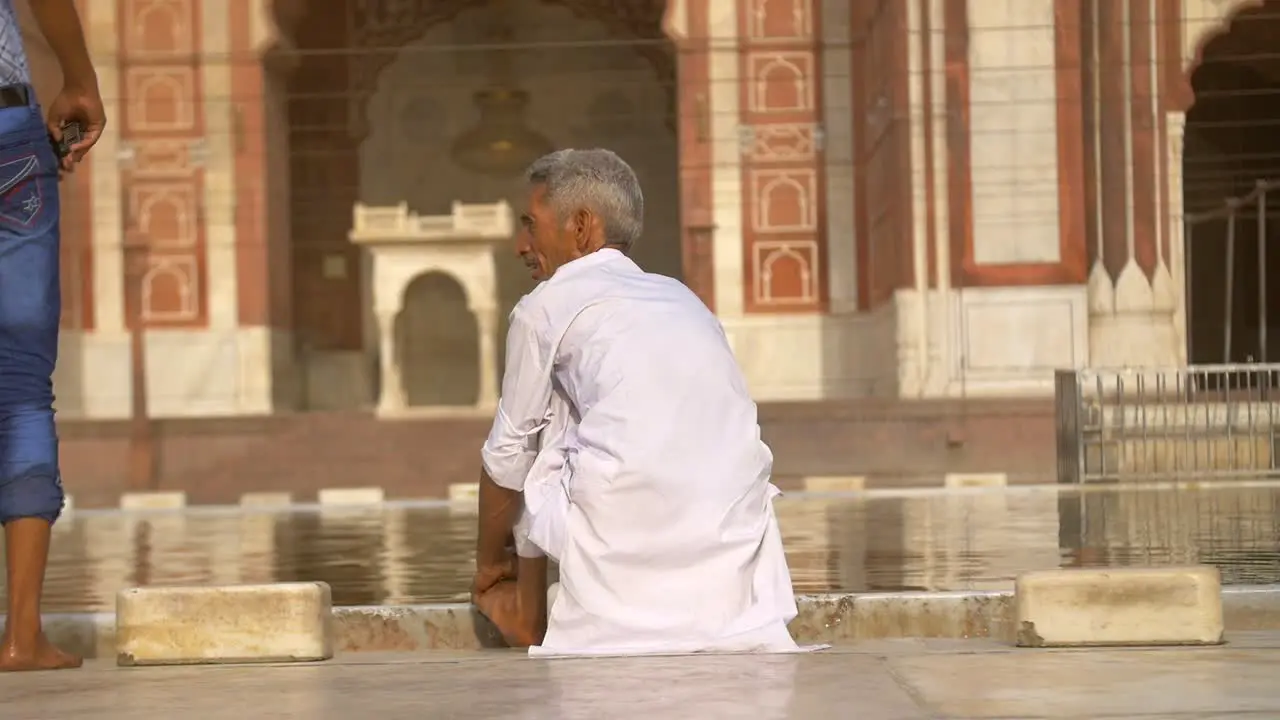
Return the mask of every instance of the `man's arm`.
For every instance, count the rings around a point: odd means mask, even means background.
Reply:
[[[539,450],[539,433],[545,425],[552,388],[551,368],[547,350],[541,347],[533,327],[519,307],[512,314],[507,341],[506,368],[504,374],[501,397],[493,426],[482,450],[483,467],[480,480],[477,564],[480,568],[497,566],[504,562],[507,542],[519,517],[524,482]]]
[[[63,74],[64,85],[97,94],[97,78],[89,54],[82,26],[73,0],[29,0],[32,14],[51,49],[57,58]]]
[[[53,141],[63,140],[63,127],[75,121],[80,127],[80,137],[59,160],[60,174],[72,171],[102,135],[106,119],[94,69],[88,51],[83,30],[73,0],[29,0],[31,13],[60,65],[63,77],[64,88],[47,106],[46,124]]]
[[[481,568],[501,566],[506,560],[507,542],[518,519],[522,504],[521,493],[498,485],[490,476],[488,472],[482,469],[480,474],[479,489],[479,513],[477,547],[477,566]]]

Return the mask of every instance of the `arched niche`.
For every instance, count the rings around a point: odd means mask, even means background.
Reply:
[[[417,276],[405,288],[400,310],[395,319],[394,339],[406,403],[409,408],[436,407],[473,407],[479,403],[480,385],[479,328],[465,289],[457,277],[434,269]]]
[[[366,315],[375,319],[377,332],[365,351],[377,355],[380,374],[378,413],[388,416],[424,411],[411,405],[405,382],[404,360],[411,357],[399,343],[405,333],[397,331],[411,286],[418,278],[439,274],[453,279],[464,294],[466,310],[475,318],[478,389],[472,409],[486,414],[496,407],[498,388],[498,312],[494,245],[509,240],[515,228],[509,204],[502,202],[491,204],[454,203],[448,216],[421,216],[409,210],[407,204],[377,207],[356,204],[349,240],[364,251],[370,292],[366,294]]]

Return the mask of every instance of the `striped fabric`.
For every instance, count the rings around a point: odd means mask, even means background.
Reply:
[[[0,85],[6,85],[30,82],[30,74],[17,15],[12,0],[0,0]]]

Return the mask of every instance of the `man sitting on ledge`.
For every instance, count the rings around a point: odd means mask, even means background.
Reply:
[[[500,405],[483,451],[477,567],[472,600],[512,646],[533,646],[531,654],[625,654],[718,651],[795,652],[797,648],[786,627],[797,611],[772,502],[779,492],[770,482],[772,454],[760,437],[756,409],[719,321],[692,292],[677,280],[643,271],[626,255],[642,235],[643,197],[634,171],[614,153],[603,150],[562,150],[535,161],[528,173],[528,198],[516,249],[539,283],[512,311]],[[547,556],[559,562],[560,589],[547,608]]]

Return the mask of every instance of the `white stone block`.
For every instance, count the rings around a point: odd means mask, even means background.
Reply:
[[[333,657],[331,590],[326,583],[317,582],[210,587],[147,587],[124,590],[117,594],[116,638],[117,660],[120,665],[168,665],[228,663],[307,661],[324,660]]]
[[[265,508],[288,507],[293,504],[292,494],[287,492],[255,492],[242,494],[239,503],[241,507],[252,508]]]
[[[373,487],[364,488],[331,488],[323,489],[318,492],[318,503],[323,506],[361,506],[382,504],[385,500],[385,494],[383,488]]]
[[[1180,567],[1069,569],[1026,573],[1015,580],[1015,598],[1018,646],[1027,647],[1187,645],[1219,644],[1222,640],[1224,627],[1219,570],[1211,566]]]
[[[449,485],[448,490],[448,498],[451,503],[461,503],[470,504],[478,501],[479,493],[479,483],[454,483]]]
[[[866,480],[864,476],[812,476],[803,478],[804,492],[823,493],[848,492],[859,492],[865,490]]]
[[[120,509],[129,511],[150,510],[174,510],[186,508],[187,502],[186,493],[181,491],[174,491],[170,492],[132,492],[122,494],[119,501]]]
[[[947,489],[1007,487],[1007,474],[1003,473],[948,473],[944,479],[944,485]]]

